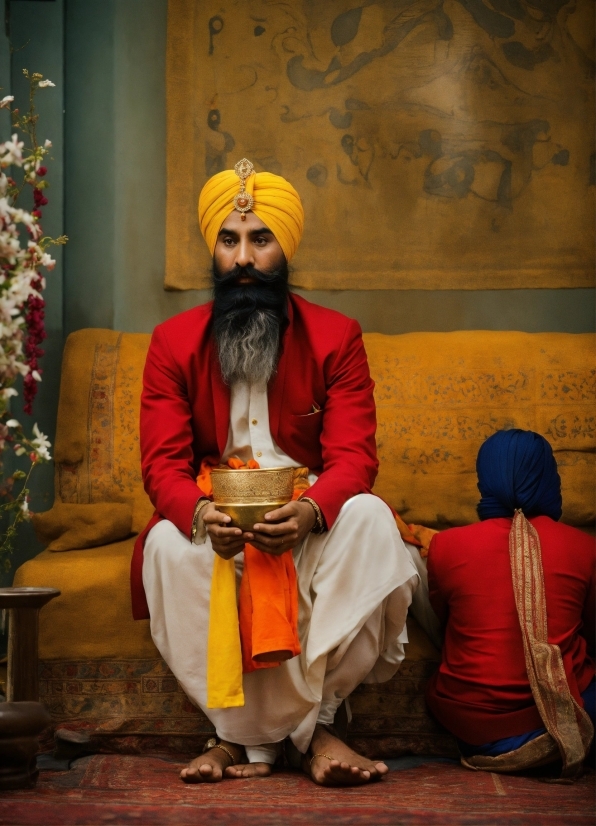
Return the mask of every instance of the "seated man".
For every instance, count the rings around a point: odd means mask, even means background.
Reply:
[[[480,523],[446,531],[433,537],[428,555],[428,579],[431,605],[446,624],[442,663],[427,687],[427,703],[438,720],[458,738],[463,763],[474,768],[496,771],[512,771],[552,762],[561,755],[567,776],[574,776],[581,768],[593,730],[587,715],[594,721],[594,583],[595,548],[593,539],[579,530],[559,523],[562,511],[561,484],[552,450],[545,438],[528,430],[497,431],[481,447],[477,461]]]
[[[303,211],[298,193],[284,178],[265,172],[256,173],[245,160],[208,180],[199,198],[199,224],[213,258],[214,301],[172,318],[155,328],[146,362],[141,414],[141,447],[144,482],[157,513],[137,543],[132,569],[133,607],[136,618],[150,617],[154,643],[190,698],[211,720],[219,737],[180,774],[187,783],[268,775],[286,736],[303,755],[302,768],[319,784],[353,785],[381,778],[388,768],[356,754],[336,737],[333,725],[337,708],[362,681],[385,681],[395,673],[404,655],[405,621],[419,578],[388,507],[370,492],[377,472],[373,388],[358,323],[289,293],[287,264],[296,250],[302,233]],[[287,555],[298,582],[288,586],[297,605],[297,645],[281,663],[242,648],[244,670],[234,694],[222,701],[212,691],[213,683],[227,680],[233,640],[215,614],[224,586],[214,579],[224,560],[235,559],[241,604],[247,578],[246,555]],[[266,515],[266,521],[243,533],[209,500],[208,463],[257,463],[262,467],[303,467],[311,486],[300,498]],[[236,597],[232,564],[233,612]]]

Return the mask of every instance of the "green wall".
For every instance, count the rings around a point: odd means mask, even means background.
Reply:
[[[165,206],[165,57],[168,0],[6,0],[13,53],[9,54],[7,36],[0,37],[0,86],[18,96],[24,91],[22,67],[45,73],[57,86],[40,97],[42,132],[54,141],[50,202],[43,225],[50,234],[68,233],[70,240],[56,270],[48,277],[46,354],[43,381],[33,417],[53,441],[59,382],[60,356],[65,334],[90,325],[145,332],[171,315],[208,300],[208,291],[170,292],[163,291]],[[594,330],[594,291],[570,290],[439,291],[300,291],[305,297],[358,318],[365,331],[395,333],[420,330],[489,329],[580,332]],[[33,509],[45,510],[52,501],[52,468],[41,468],[34,486]],[[30,530],[23,537],[15,563],[40,551]],[[7,135],[8,122],[0,118],[0,130]]]

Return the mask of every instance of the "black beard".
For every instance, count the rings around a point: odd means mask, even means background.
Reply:
[[[238,381],[256,382],[263,381],[267,383],[275,371],[278,359],[281,339],[288,323],[287,311],[288,297],[288,269],[285,259],[279,269],[266,273],[249,266],[242,268],[238,266],[226,273],[221,273],[213,261],[214,290],[213,317],[213,329],[223,378],[228,385]],[[237,284],[240,277],[250,277],[256,281],[252,284]]]
[[[221,273],[213,260],[213,310],[214,330],[216,337],[221,325],[238,330],[243,328],[250,317],[257,309],[272,311],[276,314],[282,324],[287,324],[288,280],[288,269],[285,259],[278,269],[266,273],[249,266],[243,268],[238,266],[225,273]],[[236,280],[243,276],[255,279],[255,284],[238,284]]]

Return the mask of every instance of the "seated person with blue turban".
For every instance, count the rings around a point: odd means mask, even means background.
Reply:
[[[551,446],[542,436],[531,431],[514,429],[495,433],[481,446],[477,461],[480,523],[451,529],[433,536],[428,555],[428,577],[431,605],[446,626],[441,665],[428,684],[426,700],[435,717],[457,737],[463,764],[476,770],[503,772],[527,769],[562,759],[564,777],[578,776],[593,737],[595,692],[594,667],[595,541],[578,529],[559,523],[562,512],[561,484]]]

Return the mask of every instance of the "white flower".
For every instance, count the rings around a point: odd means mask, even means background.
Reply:
[[[55,84],[48,79],[46,79],[39,82],[39,88],[55,87]]]
[[[26,499],[20,503],[20,508],[22,512],[25,516],[29,516],[29,505]]]
[[[6,426],[10,428],[11,427],[20,427],[20,423],[15,419],[11,419],[6,422]]]
[[[39,221],[30,212],[14,205],[9,180],[3,170],[10,166],[19,166],[26,181],[34,182],[42,159],[52,146],[51,140],[31,151],[24,151],[24,142],[18,140],[18,134],[13,134],[9,140],[0,143],[0,408],[6,410],[9,398],[19,395],[12,385],[19,376],[25,377],[30,373],[35,381],[41,381],[40,372],[29,367],[25,350],[27,327],[25,315],[28,299],[39,298],[46,281],[39,273],[41,268],[52,269],[56,262],[40,245],[39,240],[43,234]],[[38,461],[50,460],[50,443],[35,425],[33,439],[25,444],[15,444],[11,447],[19,457],[31,452]],[[15,419],[0,425],[0,454],[8,431],[15,427],[19,433],[22,425]],[[0,108],[10,108],[13,98],[7,95],[0,103]],[[47,79],[40,84],[43,88],[55,85]]]
[[[14,96],[5,96],[0,102],[0,109],[5,108],[9,108],[10,104],[14,101]]]
[[[45,267],[50,271],[56,266],[56,262],[49,253],[43,253],[40,258],[40,265]]]
[[[0,161],[4,167],[13,164],[20,166],[22,165],[22,150],[25,142],[18,141],[18,136],[15,132],[12,136],[11,140],[0,144]]]
[[[32,440],[32,444],[37,455],[39,457],[46,460],[51,460],[51,456],[48,449],[51,447],[51,443],[44,434],[40,432],[36,422],[33,426],[33,432],[36,437]]]
[[[19,445],[15,447],[15,453],[17,456],[21,456],[25,454],[26,450],[23,446]]]

